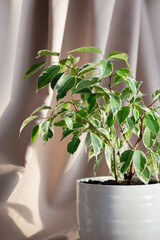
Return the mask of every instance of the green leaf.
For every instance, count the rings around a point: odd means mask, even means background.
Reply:
[[[101,119],[104,126],[106,123],[107,118],[106,115],[105,111],[101,110]]]
[[[51,82],[51,87],[53,90],[55,86],[64,73],[60,73],[56,74],[52,79]]]
[[[97,118],[90,116],[89,118],[89,122],[93,124],[92,125],[96,127],[96,128],[100,128],[100,124],[101,125],[99,120]]]
[[[156,100],[160,95],[160,89],[157,89],[152,95],[153,100]]]
[[[78,73],[85,69],[86,68],[90,67],[91,65],[91,63],[87,63],[83,65],[78,69]]]
[[[77,76],[78,67],[76,66],[75,66],[71,68],[70,71],[69,75],[76,76]]]
[[[22,122],[22,125],[21,125],[19,134],[21,134],[21,133],[25,126],[33,120],[39,117],[37,116],[31,116],[29,117]]]
[[[138,176],[140,176],[145,168],[146,164],[147,161],[145,156],[143,152],[139,150],[136,150],[133,155],[133,160],[136,172]]]
[[[156,112],[154,116],[156,117],[156,118],[160,126],[160,117]]]
[[[125,133],[127,141],[128,140],[131,138],[132,134],[132,130],[130,129],[128,129]]]
[[[88,118],[88,113],[86,109],[82,109],[76,112],[77,116],[81,118],[86,119]]]
[[[160,141],[159,141],[155,144],[157,145],[157,149],[160,150]]]
[[[111,174],[114,174],[113,170],[114,166],[113,157],[113,152],[111,148],[111,147],[106,144],[105,145],[105,159],[108,167]]]
[[[108,61],[105,59],[104,59],[100,61],[101,69],[101,77],[103,78],[109,76],[113,71],[113,63],[109,61]]]
[[[112,93],[110,95],[110,101],[113,114],[118,110],[121,108],[121,104],[122,104],[120,99],[118,98],[120,97],[118,97]]]
[[[91,132],[90,134],[91,138],[91,140],[94,152],[95,156],[97,157],[97,156],[100,152],[102,144],[101,140],[100,139],[97,134]]]
[[[43,141],[46,142],[53,137],[53,132],[51,124],[52,123],[48,120],[49,121],[44,122],[41,127],[41,130]]]
[[[84,88],[79,91],[75,93],[77,94],[92,94],[91,90],[88,88]]]
[[[133,150],[128,150],[124,151],[121,155],[120,159],[120,163],[122,163],[121,170],[122,173],[125,173],[128,169],[130,166],[132,160],[133,152],[134,154]]]
[[[157,151],[153,149],[149,149],[152,154],[153,154],[155,158],[155,162],[156,160],[159,165],[160,161],[160,157]]]
[[[90,138],[90,133],[88,132],[85,139],[85,151],[87,154],[87,149]]]
[[[148,157],[147,158],[147,164],[148,166],[151,170],[151,174],[155,177],[158,182],[159,180],[158,172],[159,174],[157,162],[154,156],[154,154],[150,153]]]
[[[39,125],[35,125],[33,129],[32,130],[31,138],[32,144],[34,143],[38,135],[39,131]]]
[[[130,128],[131,129],[133,130],[135,127],[135,120],[133,116],[132,116],[128,118],[127,117],[127,121]]]
[[[97,98],[96,94],[89,94],[87,98],[87,107],[90,113],[92,110],[94,110],[94,109],[96,105]]]
[[[110,138],[110,136],[108,131],[106,130],[108,129],[102,128],[97,129],[102,133],[104,134],[102,135],[105,135],[109,140]]]
[[[71,60],[71,62],[75,65],[79,62],[80,58],[81,57],[73,57],[73,56],[69,54],[68,57],[69,60]]]
[[[58,110],[65,102],[63,101],[59,103],[58,103],[54,109],[54,111]]]
[[[109,96],[110,92],[107,88],[102,87],[99,85],[94,85],[93,88],[96,89],[96,94],[98,91],[103,93],[104,95]]]
[[[56,52],[52,52],[48,50],[42,50],[38,51],[38,56],[35,58],[40,58],[42,56],[47,55],[51,55],[59,57],[60,55],[60,53]]]
[[[92,85],[99,82],[99,78],[94,78],[91,80],[84,80],[80,81],[72,92],[72,95],[82,90],[83,89]]]
[[[121,94],[120,97],[121,100],[126,100],[131,97],[132,90],[131,92],[130,87],[129,89],[128,87],[124,89]]]
[[[125,68],[120,68],[122,69],[117,69],[119,70],[115,71],[117,75],[123,79],[124,82],[123,76],[124,77],[126,77],[131,75],[131,73],[129,69]]]
[[[64,119],[66,124],[69,129],[72,129],[73,127],[73,123],[71,118],[67,117]]]
[[[89,53],[90,52],[94,53],[98,53],[102,54],[102,51],[98,48],[90,46],[86,46],[88,47],[83,47],[77,48],[69,52],[78,52]]]
[[[88,79],[92,79],[92,77],[94,77],[98,75],[99,73],[100,72],[95,72],[95,71],[87,75],[87,79],[90,80]]]
[[[30,76],[38,72],[46,63],[47,62],[40,62],[38,63],[37,63],[31,66],[27,71],[24,76],[24,80],[25,79]]]
[[[89,66],[85,68],[80,71],[79,70],[79,75],[84,75],[85,74],[93,71],[97,69],[96,68],[91,66]]]
[[[156,137],[157,136],[153,133],[146,127],[143,135],[143,141],[144,145],[148,148],[151,148],[153,145],[155,141]]]
[[[62,127],[66,127],[66,124],[64,120],[59,120],[61,121],[54,122],[54,126],[60,127],[64,128]]]
[[[115,74],[114,79],[114,81],[113,86],[114,86],[122,82],[124,82],[124,79],[122,78],[117,74]]]
[[[133,103],[141,103],[142,99],[142,98],[137,95],[138,96],[134,96],[130,101],[131,106]]]
[[[134,108],[133,111],[133,115],[136,122],[139,118],[139,111],[138,110]]]
[[[43,106],[39,107],[33,111],[34,112],[30,115],[32,115],[39,111],[49,109],[53,109],[49,106]]]
[[[99,62],[93,62],[91,63],[87,63],[81,66],[78,70],[78,75],[82,75],[94,70],[98,69],[94,67],[97,67],[99,64]],[[96,73],[94,72],[95,73],[90,73],[90,75],[87,75],[87,78],[90,77]]]
[[[133,93],[135,97],[137,93],[137,89],[135,84],[135,80],[129,77],[124,77],[125,82],[127,83],[132,92],[133,92]]]
[[[126,77],[130,77],[131,75],[131,74],[130,70],[125,68],[120,68],[122,69],[117,69],[119,70],[115,71],[114,82],[113,86],[114,86],[122,82],[124,82],[124,78]]]
[[[73,154],[77,149],[80,143],[80,139],[79,138],[74,136],[68,144],[67,149],[67,151],[71,154]]]
[[[115,121],[115,117],[112,112],[111,112],[108,117],[107,119],[107,123],[108,127],[112,127]]]
[[[93,148],[91,147],[88,154],[88,162],[95,156],[94,153]]]
[[[142,173],[141,176],[138,177],[142,180],[140,181],[143,181],[143,183],[148,184],[148,183],[150,179],[150,177],[151,175],[149,170],[147,166]]]
[[[108,60],[124,60],[129,68],[128,59],[128,54],[121,52],[113,52],[108,55]]]
[[[38,89],[42,88],[47,85],[47,84],[51,82],[52,78],[59,72],[60,68],[58,65],[52,65],[48,67],[42,72],[42,73],[38,79]]]
[[[73,129],[69,129],[67,128],[63,131],[61,141],[66,137],[70,135],[71,134],[75,133],[76,132],[81,128],[83,127],[83,125],[79,123],[75,123],[74,125],[73,123]]]
[[[111,129],[110,127],[110,139],[115,140],[116,140],[117,137],[117,133],[114,126],[113,125]]]
[[[117,118],[120,124],[122,124],[126,119],[128,117],[130,113],[130,107],[128,106],[124,106],[126,107],[123,107],[119,110],[117,114]]]
[[[58,82],[56,86],[57,94],[57,101],[65,96],[66,96],[67,92],[75,85],[75,77],[69,75],[67,76],[62,76]]]
[[[109,53],[108,58],[108,59],[113,60],[126,60],[124,61],[128,60],[128,54],[121,52],[115,51],[117,52],[113,52]]]
[[[62,106],[61,110],[70,110],[71,106],[70,102],[64,102],[64,104]]]
[[[146,126],[150,129],[151,132],[157,136],[157,135],[159,131],[159,125],[156,119],[155,120],[151,114],[146,114],[145,117],[145,122]]]
[[[109,95],[110,95],[110,91],[108,89],[95,84],[94,86],[93,84],[93,87],[95,91],[96,94],[100,93],[101,95],[101,92],[105,100],[105,102],[108,106],[110,100]]]
[[[70,59],[62,59],[59,63],[60,69],[61,67],[61,72],[66,72],[66,71],[70,66],[72,64],[72,60]]]
[[[146,105],[138,104],[134,103],[133,105],[135,106],[137,110],[139,109],[146,112],[150,112],[150,109],[145,106]]]
[[[96,173],[100,164],[101,161],[103,157],[103,155],[100,155],[94,163],[94,175],[96,175]]]

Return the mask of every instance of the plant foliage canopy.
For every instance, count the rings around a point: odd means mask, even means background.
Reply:
[[[37,80],[37,90],[50,85],[51,89],[56,93],[57,101],[57,105],[54,109],[50,106],[42,106],[36,109],[22,124],[20,131],[21,132],[27,124],[36,119],[36,124],[33,128],[31,138],[33,144],[41,131],[42,138],[45,143],[54,136],[54,127],[62,127],[62,140],[67,137],[70,136],[67,148],[69,154],[73,154],[77,149],[80,143],[80,138],[83,133],[86,133],[85,148],[88,152],[88,156],[89,160],[95,156],[94,172],[95,174],[102,159],[105,158],[111,174],[114,176],[116,181],[122,180],[126,177],[132,182],[135,173],[143,183],[147,184],[152,176],[159,182],[158,175],[160,171],[160,141],[159,137],[160,127],[160,116],[158,112],[159,108],[156,103],[160,102],[160,89],[156,89],[152,96],[153,100],[150,106],[145,106],[143,98],[144,94],[140,89],[142,83],[133,78],[128,59],[128,54],[121,52],[115,52],[109,53],[107,59],[103,56],[102,51],[98,48],[89,46],[75,49],[68,53],[68,58],[62,60],[60,53],[43,50],[38,52],[38,58],[45,55],[49,55],[57,58],[57,62],[49,66],[44,62],[37,63],[30,67],[25,74],[25,79],[38,72],[42,71]],[[90,52],[100,55],[101,61],[86,63],[80,67],[79,63],[80,57],[75,57],[70,54],[82,53],[86,54]],[[37,113],[44,110],[48,110],[48,116],[45,120]],[[124,67],[119,69],[115,69],[115,61],[123,61]],[[120,85],[120,91],[116,90],[116,85]],[[141,142],[142,149],[139,148]],[[45,64],[48,66],[44,69]],[[135,135],[134,140],[131,138]]]

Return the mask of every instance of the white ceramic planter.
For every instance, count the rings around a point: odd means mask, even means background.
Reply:
[[[94,178],[89,178],[85,179],[77,180],[77,213],[79,228],[80,240],[160,240],[160,184],[127,186],[96,185],[83,183],[90,179],[103,181],[110,178],[108,177],[98,177]]]

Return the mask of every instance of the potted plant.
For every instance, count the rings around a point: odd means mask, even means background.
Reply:
[[[77,203],[78,221],[80,228],[80,236],[81,240],[107,240],[140,240],[153,238],[156,240],[160,240],[160,187],[158,175],[160,171],[160,143],[159,139],[160,125],[160,117],[157,104],[160,100],[160,89],[156,90],[152,96],[153,99],[149,107],[144,104],[144,98],[145,94],[140,90],[142,82],[139,82],[134,79],[128,62],[128,54],[120,52],[111,52],[106,59],[99,48],[93,47],[82,47],[69,51],[67,59],[61,59],[59,53],[46,50],[39,51],[37,58],[46,55],[54,56],[58,59],[49,66],[44,69],[46,62],[39,62],[30,67],[26,73],[24,78],[31,76],[41,70],[42,74],[38,77],[37,86],[37,91],[49,85],[56,92],[57,104],[53,109],[51,106],[42,106],[36,109],[21,125],[20,133],[26,125],[33,120],[38,120],[32,131],[31,138],[33,144],[40,130],[44,143],[54,136],[53,127],[61,127],[63,131],[61,140],[71,135],[67,148],[69,154],[73,154],[77,149],[81,141],[80,136],[86,133],[85,144],[85,148],[88,153],[88,159],[94,159],[94,174],[96,174],[97,169],[102,159],[106,160],[111,176],[107,177],[97,177],[86,179],[77,180]],[[101,58],[100,60],[79,66],[80,57],[74,57],[72,54],[76,52],[83,53],[92,52],[98,54]],[[40,117],[37,113],[48,108],[49,114],[46,120]],[[122,68],[115,69],[115,61],[121,61],[126,65]],[[117,85],[121,86],[118,92]]]

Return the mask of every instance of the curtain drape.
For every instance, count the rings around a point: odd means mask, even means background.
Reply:
[[[149,93],[145,102],[150,103],[151,95],[155,88],[160,88],[160,48],[159,44],[160,32],[159,24],[160,20],[160,0],[154,0],[80,0],[8,0],[0,2],[0,51],[1,55],[0,63],[0,137],[0,234],[3,240],[20,240],[24,239],[39,240],[53,240],[78,239],[75,200],[76,196],[75,187],[76,179],[87,176],[92,176],[93,162],[87,163],[87,157],[83,147],[83,137],[78,152],[69,158],[66,148],[66,140],[59,142],[62,133],[56,129],[54,138],[44,146],[40,137],[33,147],[30,140],[32,124],[25,129],[19,139],[19,129],[22,122],[36,107],[50,103],[54,106],[56,102],[55,95],[46,89],[40,91],[36,95],[36,83],[35,76],[23,81],[23,77],[28,67],[34,63],[37,52],[41,49],[49,49],[55,51],[61,51],[64,58],[66,51],[79,47],[91,45],[101,48],[106,57],[110,51],[120,51],[127,52],[130,56],[129,60],[133,74],[138,81],[144,81],[143,90]],[[106,175],[108,171],[104,162],[99,166],[98,175]],[[85,61],[93,60],[93,54],[86,54]]]

